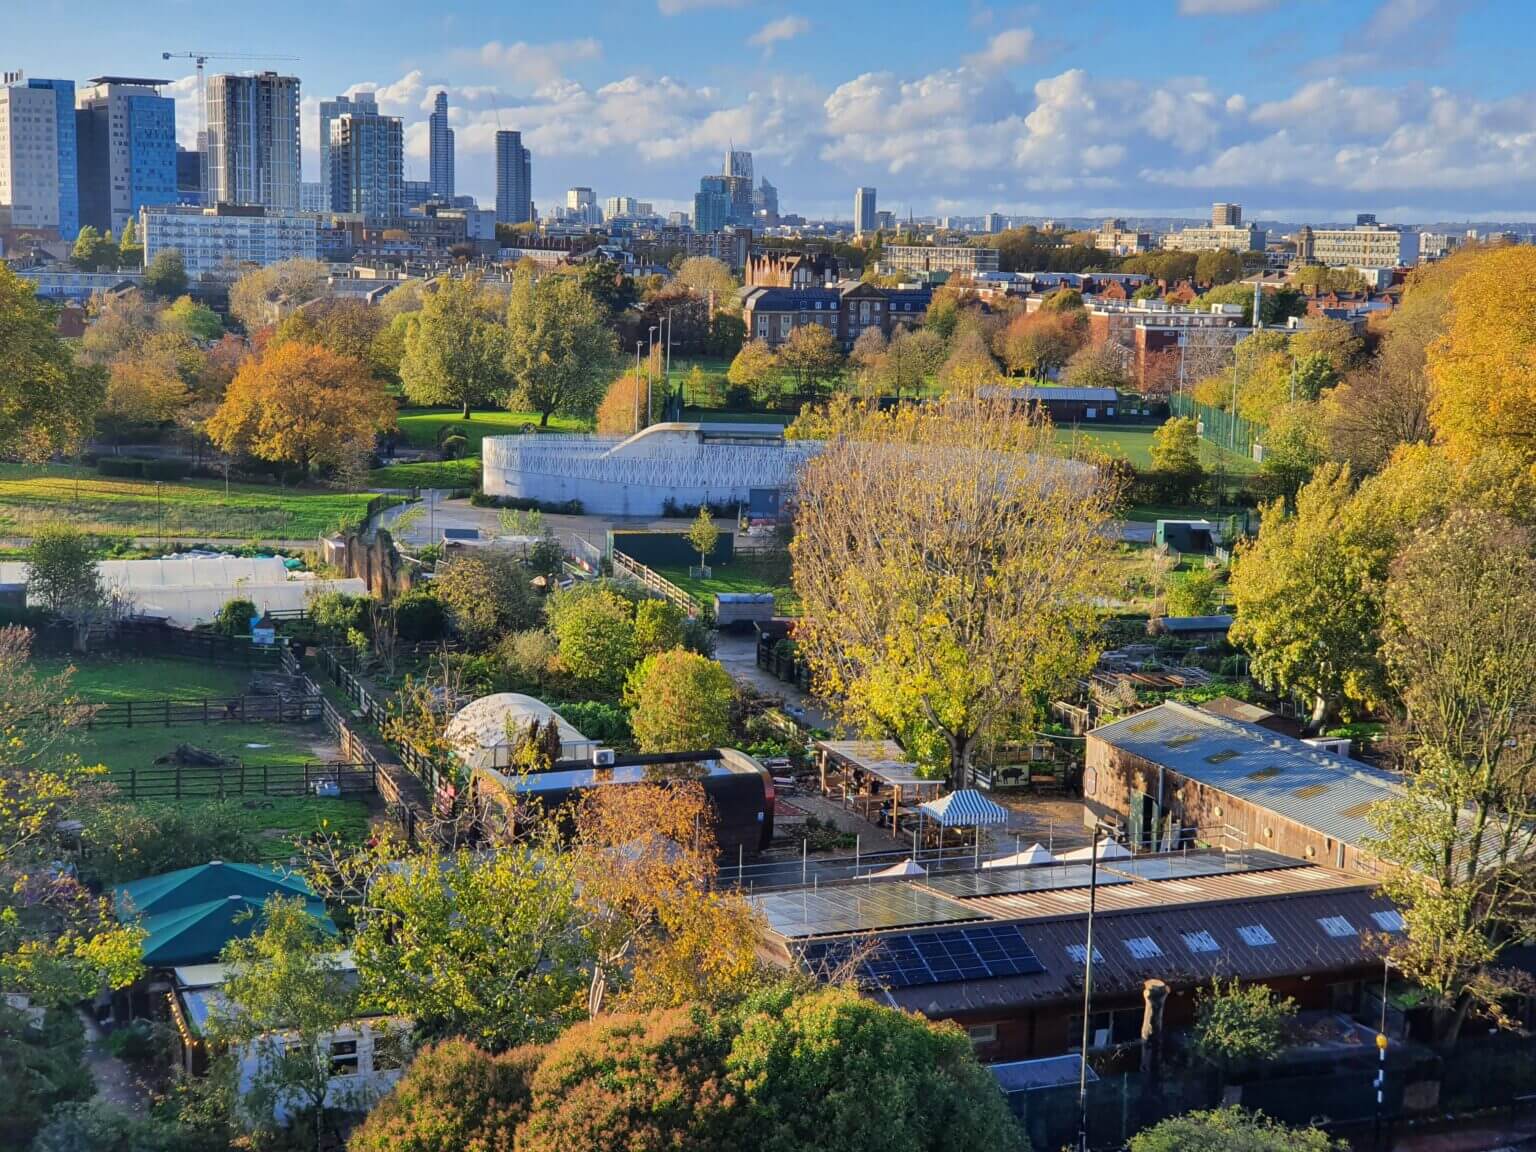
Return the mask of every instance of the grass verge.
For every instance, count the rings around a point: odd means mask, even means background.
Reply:
[[[437,447],[439,437],[445,427],[452,425],[460,429],[468,442],[468,453],[479,454],[481,440],[486,436],[519,434],[529,430],[551,432],[583,432],[589,430],[586,422],[557,415],[551,417],[548,425],[540,428],[540,414],[499,410],[474,410],[467,421],[457,409],[441,408],[403,410],[397,418],[402,438],[414,447],[433,449]]]
[[[769,555],[742,555],[725,564],[714,565],[709,579],[701,579],[690,576],[687,566],[656,569],[662,576],[683,589],[702,605],[712,608],[715,593],[770,593],[774,595],[776,613],[783,615],[797,615],[800,611],[800,602],[792,587],[788,554]]]

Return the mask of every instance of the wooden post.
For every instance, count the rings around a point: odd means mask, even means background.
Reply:
[[[262,765],[262,794],[266,795],[270,794],[269,781],[269,763],[264,761]]]
[[[174,787],[174,794],[177,801],[180,801],[182,797],[182,782],[183,766],[178,760],[175,766]]]
[[[126,701],[126,726],[131,728],[133,725],[132,707],[133,703],[131,699]]]
[[[131,764],[129,768],[130,781],[129,786],[129,791],[130,799],[137,799],[136,781],[137,773],[137,766]]]
[[[310,762],[306,761],[303,764],[303,795],[308,796],[311,790],[310,783]]]
[[[206,727],[209,721],[208,704],[208,699],[205,695],[203,699],[203,723]]]

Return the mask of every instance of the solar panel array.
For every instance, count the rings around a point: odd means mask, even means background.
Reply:
[[[1101,867],[1100,883],[1104,882],[1102,873],[1104,867],[1122,875],[1149,880],[1172,878],[1186,878],[1302,867],[1306,863],[1263,850],[1251,849],[1232,853],[1215,850],[1199,850],[1183,853],[1141,856],[1130,859],[1107,861]]]
[[[1090,887],[1091,865],[1087,863],[1075,864],[1021,866],[1012,868],[937,874],[920,881],[924,886],[937,892],[961,898]],[[1110,873],[1102,864],[1098,871],[1097,884],[1102,885],[1129,883],[1131,878]]]
[[[892,989],[925,985],[1036,974],[1045,971],[1017,927],[1009,924],[988,924],[921,934],[890,935],[869,941],[830,941],[805,944],[801,951],[802,961],[811,972],[826,976],[846,966],[855,957],[855,949],[865,949],[858,971],[873,983]]]
[[[809,937],[988,919],[986,914],[909,883],[874,882],[816,889],[762,893],[751,899],[775,933],[787,938]]]

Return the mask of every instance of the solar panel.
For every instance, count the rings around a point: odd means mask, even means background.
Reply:
[[[759,894],[751,899],[775,933],[790,938],[829,935],[984,919],[986,915],[907,882],[866,882],[840,886]]]
[[[896,934],[868,940],[815,941],[801,946],[801,962],[813,973],[825,977],[848,965],[857,956],[863,956],[858,971],[867,979],[888,989],[1035,974],[1045,970],[1015,925],[989,924],[920,934]]]
[[[1303,862],[1258,849],[1230,853],[1212,849],[1136,857],[1128,860],[1106,861],[1100,869],[1107,868],[1117,873],[1146,880],[1169,879],[1284,869],[1305,866]]]
[[[1077,864],[1024,866],[932,875],[920,882],[926,887],[936,892],[959,898],[1088,887],[1090,883],[1091,864]],[[1097,881],[1099,885],[1127,883],[1129,878],[1109,873],[1101,862]]]

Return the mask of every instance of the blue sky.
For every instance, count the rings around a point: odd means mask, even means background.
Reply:
[[[493,191],[491,152],[496,126],[521,129],[533,153],[535,201],[551,207],[573,183],[682,208],[729,143],[754,150],[757,171],[779,187],[782,210],[848,217],[855,185],[877,185],[881,207],[927,213],[1010,212],[1035,215],[1200,214],[1211,200],[1238,199],[1250,215],[1319,222],[1374,210],[1384,220],[1536,218],[1536,89],[1526,59],[1536,11],[1534,0],[1100,0],[1024,5],[961,0],[848,0],[838,5],[742,0],[622,0],[561,4],[477,0],[441,5],[415,0],[265,0],[253,4],[200,0],[73,0],[66,29],[54,3],[0,0],[0,64],[36,76],[157,75],[176,80],[181,131],[189,143],[196,130],[195,87],[186,61],[162,61],[162,50],[286,54],[302,83],[306,174],[314,174],[318,98],[369,87],[407,123],[407,176],[426,178],[426,118],[434,91],[447,87],[458,136],[458,189],[488,199]]]

